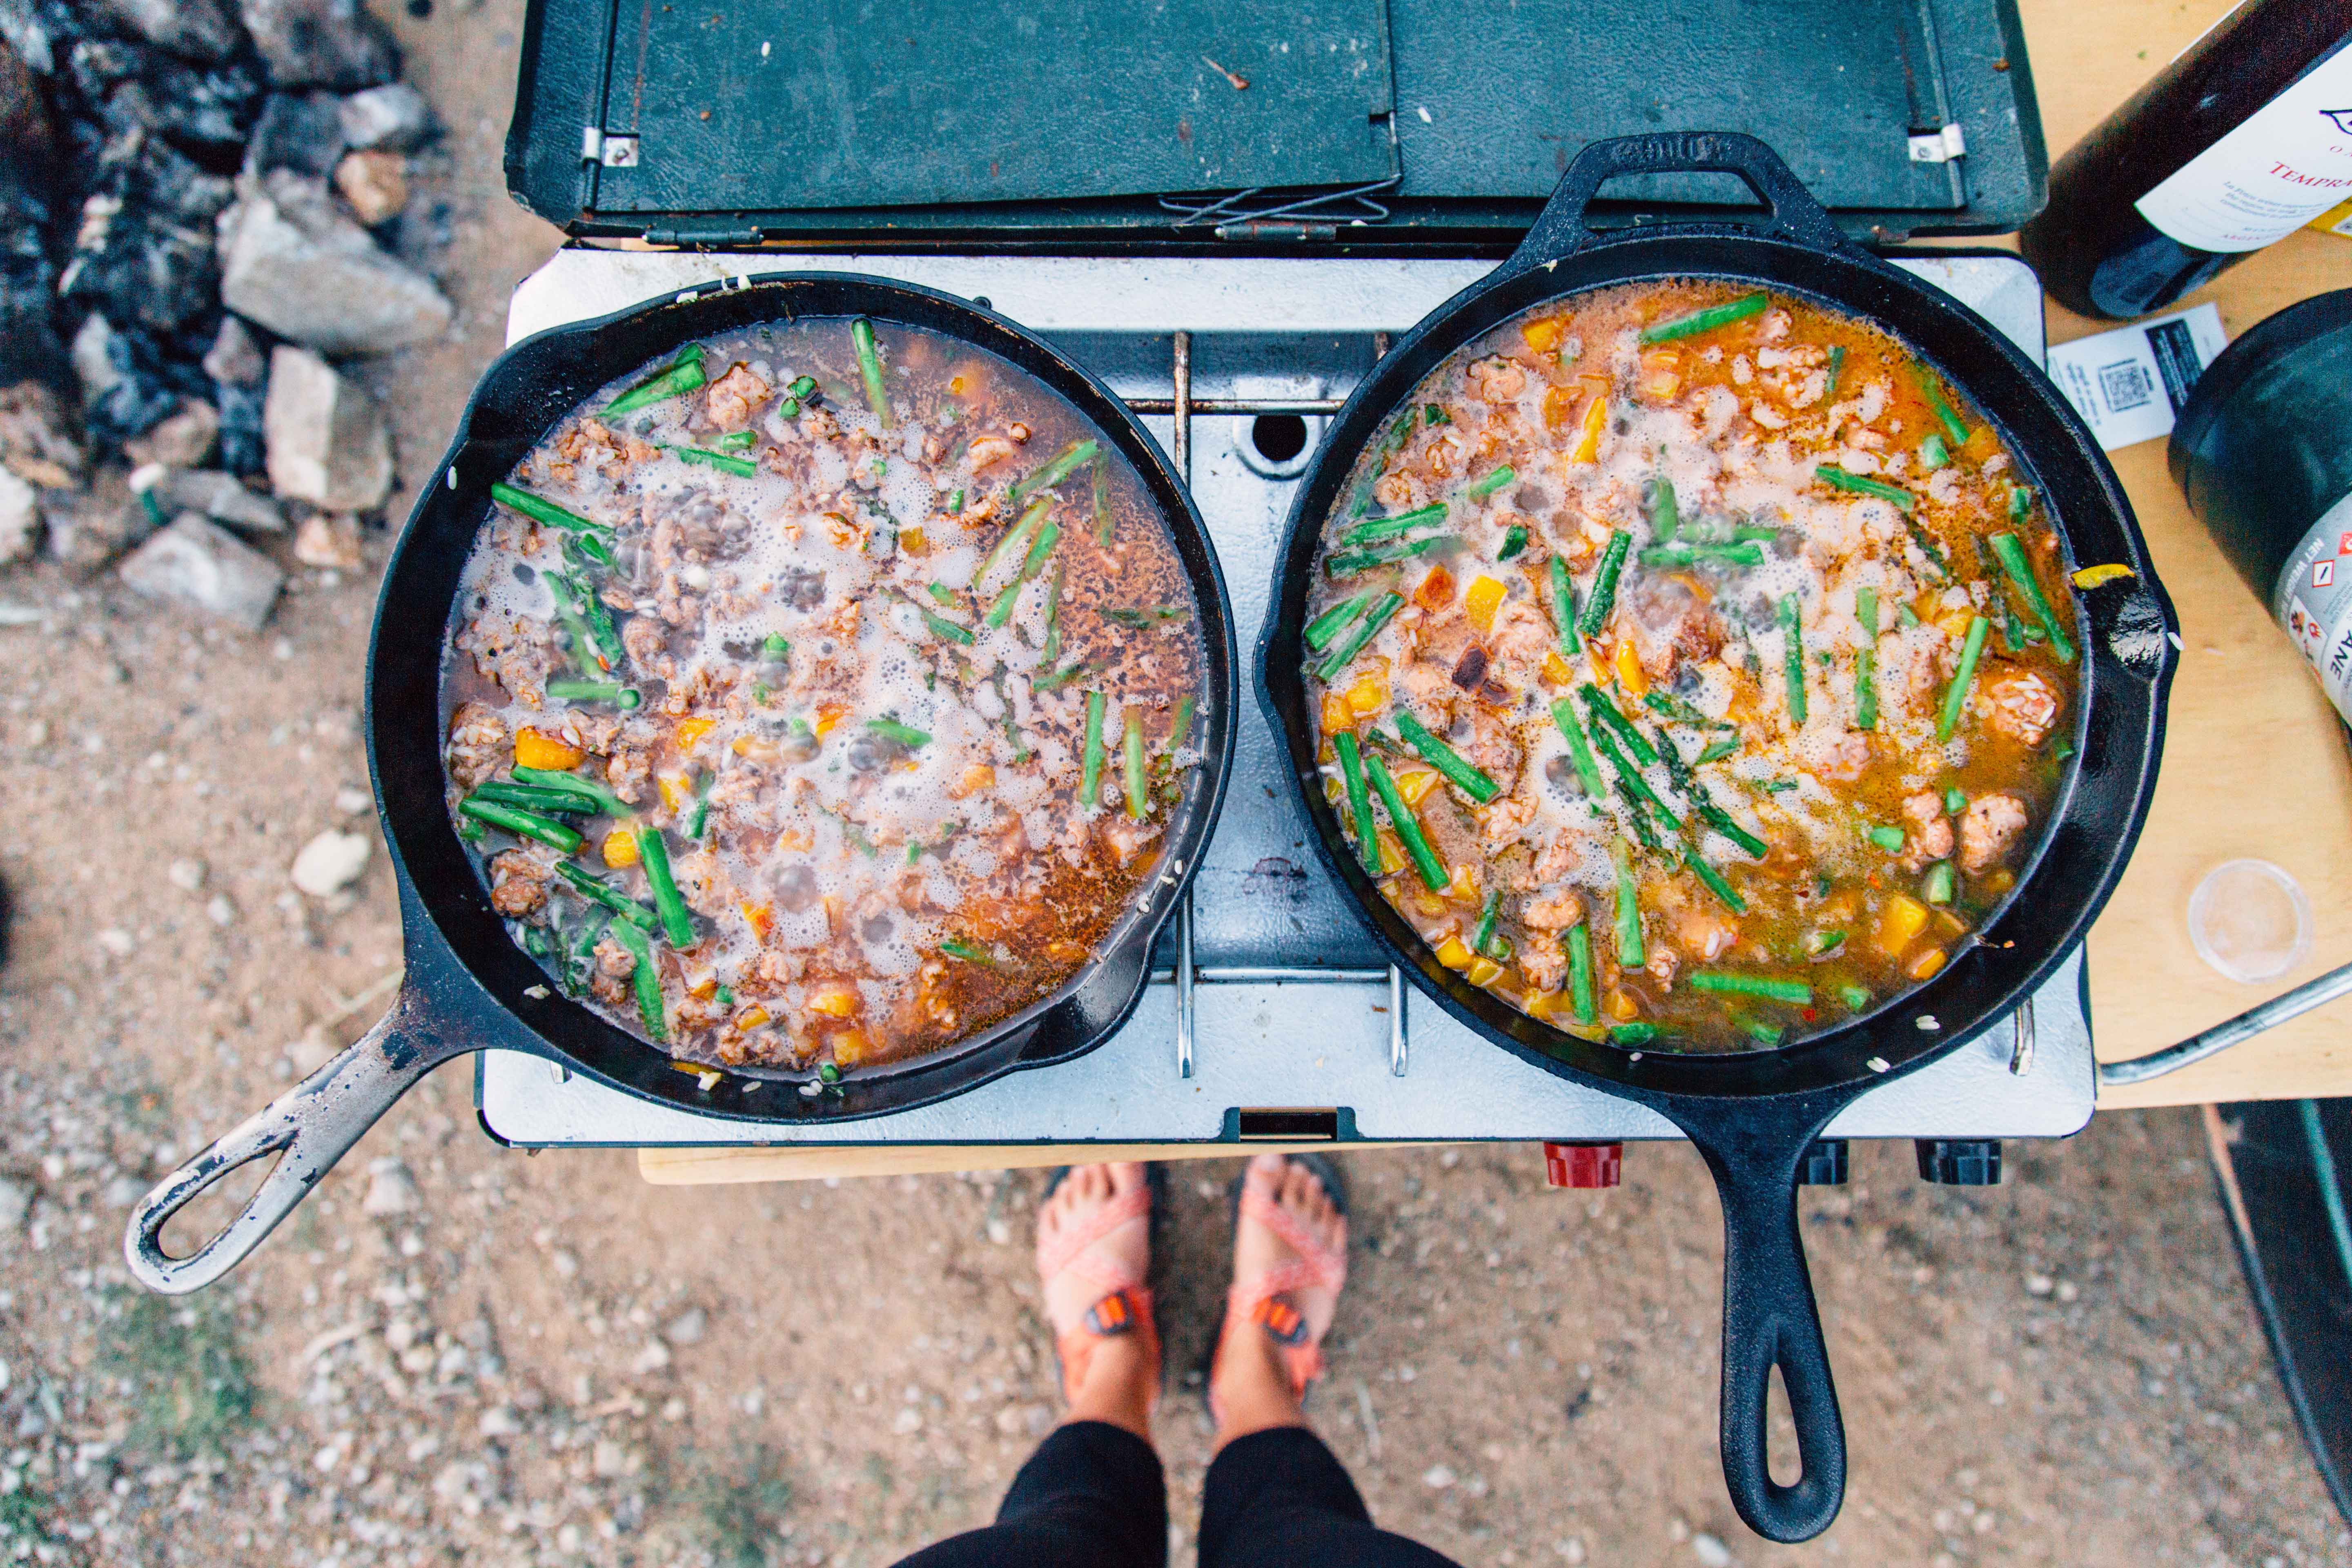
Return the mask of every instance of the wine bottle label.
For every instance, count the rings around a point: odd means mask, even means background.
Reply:
[[[2212,253],[2242,253],[2267,247],[2352,195],[2352,48],[2341,47],[2140,198],[2136,208],[2150,224],[2183,246]]]
[[[2348,723],[2352,723],[2352,495],[2346,496],[2327,510],[2309,531],[2283,568],[2273,594],[2273,615],[2313,668],[2329,700]]]

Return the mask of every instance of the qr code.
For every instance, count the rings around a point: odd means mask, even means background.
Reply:
[[[2154,383],[2147,368],[2137,361],[2127,361],[2103,367],[2097,372],[2105,403],[2112,411],[2119,413],[2144,406],[2152,401]]]

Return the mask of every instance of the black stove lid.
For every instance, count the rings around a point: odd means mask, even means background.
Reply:
[[[1293,0],[1283,7],[1213,8],[1203,0],[993,0],[883,9],[855,0],[723,6],[690,0],[530,0],[507,170],[517,200],[577,236],[637,237],[667,244],[1126,248],[1311,241],[1452,250],[1508,247],[1579,146],[1603,136],[1664,129],[1741,129],[1769,141],[1853,231],[1878,237],[2012,229],[2042,205],[2047,165],[2012,0]],[[1685,176],[1612,192],[1642,212],[1719,209],[1748,198],[1727,177]]]

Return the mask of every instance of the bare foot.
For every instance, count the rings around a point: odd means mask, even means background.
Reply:
[[[1150,1253],[1149,1208],[1136,1196],[1146,1189],[1146,1169],[1139,1163],[1075,1166],[1038,1211],[1036,1251],[1043,1279],[1045,1315],[1059,1342],[1083,1327],[1090,1310],[1126,1282],[1140,1285],[1148,1274]],[[1084,1369],[1070,1394],[1070,1420],[1103,1420],[1149,1438],[1150,1414],[1160,1386],[1160,1369],[1143,1333],[1129,1332],[1082,1340]],[[1100,1224],[1103,1212],[1115,1204],[1133,1206],[1134,1215],[1071,1255],[1070,1243]]]
[[[1276,1339],[1265,1327],[1228,1311],[1213,1381],[1212,1405],[1218,1416],[1218,1446],[1257,1430],[1305,1424]],[[1264,1153],[1252,1159],[1244,1177],[1244,1194],[1257,1194],[1276,1204],[1311,1246],[1345,1258],[1347,1223],[1315,1173],[1276,1153]],[[1238,1283],[1303,1272],[1301,1251],[1278,1230],[1252,1217],[1245,1204],[1236,1229],[1234,1279]],[[1311,1276],[1281,1290],[1280,1297],[1305,1320],[1305,1343],[1319,1346],[1333,1320],[1342,1280]]]

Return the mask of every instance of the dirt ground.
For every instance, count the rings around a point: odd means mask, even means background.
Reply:
[[[208,1296],[168,1304],[131,1289],[119,1254],[126,1208],[152,1181],[364,1026],[400,951],[391,878],[380,852],[352,893],[322,904],[289,886],[295,850],[330,825],[373,829],[355,720],[382,533],[355,577],[304,572],[268,630],[254,637],[194,623],[102,580],[76,584],[46,567],[0,575],[0,599],[45,611],[40,624],[0,630],[0,871],[16,904],[0,984],[0,1171],[31,1196],[21,1223],[0,1231],[0,1557],[87,1564],[873,1564],[984,1519],[1057,1403],[1027,1251],[1034,1173],[688,1191],[645,1186],[624,1152],[509,1153],[476,1131],[467,1067],[446,1068],[398,1106],[253,1262]],[[2189,1113],[2108,1115],[2068,1144],[2013,1147],[2008,1184],[1967,1193],[1920,1184],[1907,1147],[1856,1147],[1853,1184],[1804,1202],[1854,1458],[1844,1516],[1821,1542],[1784,1550],[1747,1533],[1726,1502],[1714,1453],[1720,1239],[1704,1172],[1681,1150],[1634,1150],[1623,1188],[1603,1196],[1549,1193],[1532,1147],[1355,1155],[1355,1273],[1314,1414],[1383,1521],[1471,1563],[2352,1563],[2352,1546],[2310,1468],[2240,1281]],[[506,200],[499,168],[521,5],[445,4],[426,20],[391,16],[451,134],[412,230],[461,310],[451,339],[368,372],[395,413],[404,484],[425,475],[499,336],[506,295],[556,241]],[[1223,1162],[1178,1171],[1171,1369],[1192,1365],[1222,1280]],[[1187,1534],[1209,1452],[1196,1382],[1175,1370],[1159,1427]]]

